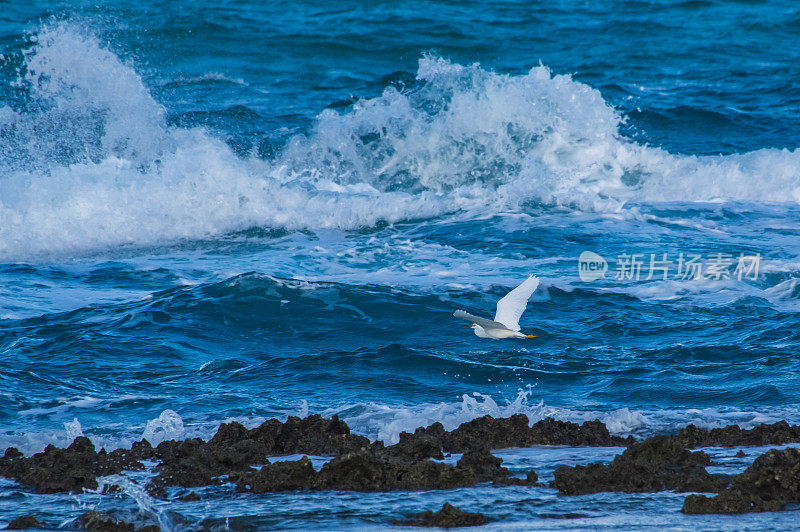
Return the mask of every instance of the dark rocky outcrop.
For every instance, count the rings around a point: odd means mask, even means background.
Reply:
[[[325,464],[319,472],[315,471],[307,457],[298,461],[278,462],[264,466],[260,471],[242,475],[236,485],[239,491],[251,491],[258,493],[281,491],[306,490],[387,491],[400,490],[429,490],[462,487],[506,477],[510,472],[501,466],[502,460],[493,456],[486,450],[477,450],[466,453],[455,466],[424,459],[398,457],[373,449],[367,449],[337,457]]]
[[[585,422],[581,425],[569,422],[558,421],[548,417],[529,426],[529,418],[523,414],[517,414],[507,418],[497,419],[487,415],[462,424],[448,433],[439,422],[428,427],[417,429],[413,434],[402,433],[398,444],[386,449],[391,452],[394,448],[403,453],[413,452],[417,457],[421,457],[427,453],[427,457],[438,458],[441,450],[448,452],[463,452],[476,448],[486,448],[497,449],[515,447],[528,447],[536,445],[603,446],[628,446],[636,441],[632,438],[623,438],[610,435],[605,425],[598,420]]]
[[[15,448],[8,448],[0,462],[0,475],[13,479],[41,493],[74,492],[87,488],[97,489],[97,476],[114,474],[124,470],[138,470],[143,468],[142,464],[133,457],[129,451],[115,451],[109,454],[102,450],[98,453],[89,439],[82,436],[75,439],[69,447],[62,449],[50,445],[42,452],[26,458]]]
[[[701,495],[690,495],[685,499],[682,512],[689,514],[703,514],[707,513],[734,514],[750,512],[762,512],[784,510],[787,504],[800,503],[800,449],[789,448],[782,450],[771,450],[757,458],[749,468],[742,473],[735,476],[729,488],[712,497]]]
[[[728,476],[710,475],[703,466],[710,465],[710,457],[702,452],[691,452],[679,445],[673,438],[665,436],[657,436],[631,446],[609,464],[597,463],[576,467],[560,466],[554,471],[555,479],[552,485],[562,494],[573,495],[609,491],[632,492],[651,492],[668,490],[718,492],[727,485]]]
[[[432,527],[447,528],[456,527],[479,526],[487,524],[487,519],[483,514],[467,512],[445,502],[442,508],[439,512],[428,511],[409,515],[406,519],[391,522],[396,525],[407,526]]]
[[[86,530],[90,532],[160,532],[160,527],[153,525],[137,528],[132,524],[127,522],[116,520],[107,514],[95,511],[87,511],[78,518],[79,524]]]
[[[449,433],[438,423],[411,433],[402,433],[398,445],[387,446],[350,433],[349,427],[335,416],[328,420],[316,414],[303,419],[291,416],[285,423],[272,419],[253,429],[248,429],[236,422],[221,425],[209,442],[194,438],[178,441],[165,441],[154,448],[146,441],[137,442],[128,450],[121,449],[110,453],[96,451],[88,438],[80,437],[66,450],[50,446],[43,452],[27,458],[11,447],[0,461],[0,475],[15,479],[41,492],[50,493],[97,488],[97,476],[112,474],[128,469],[142,469],[141,460],[157,460],[156,476],[147,487],[151,495],[164,497],[168,486],[193,487],[217,484],[225,480],[237,481],[243,477],[252,478],[255,472],[251,466],[265,464],[270,456],[293,454],[312,454],[359,457],[374,464],[402,464],[402,469],[429,458],[443,459],[443,451],[465,453],[463,460],[470,460],[470,453],[480,450],[489,461],[461,467],[460,471],[472,470],[478,482],[507,476],[495,473],[502,469],[486,449],[545,444],[574,445],[623,445],[632,441],[610,436],[605,426],[597,420],[580,425],[547,418],[529,427],[527,416],[519,414],[503,420],[485,416],[463,424]],[[283,467],[273,464],[263,474],[290,474]],[[283,482],[276,478],[263,483],[282,490]],[[297,478],[289,476],[284,481],[297,483]],[[325,469],[330,472],[337,462]]]
[[[755,446],[776,445],[800,442],[800,425],[789,425],[785,420],[772,424],[762,424],[750,429],[743,429],[736,425],[730,425],[723,428],[704,429],[691,425],[681,429],[675,437],[679,444],[685,447],[690,448],[718,446],[722,447],[733,446]]]
[[[525,478],[512,477],[512,476],[501,478],[496,478],[493,482],[494,485],[503,486],[535,486],[544,487],[544,485],[538,482],[538,475],[533,471],[528,471]]]
[[[443,459],[444,455],[442,451],[447,433],[439,422],[429,427],[417,429],[413,434],[405,432],[401,433],[397,444],[383,448],[383,452],[387,455],[420,459],[430,458],[439,459]],[[381,444],[376,442],[375,448],[381,447]]]
[[[6,527],[7,530],[23,530],[36,528],[40,528],[44,526],[35,516],[29,515],[24,515],[26,516],[21,516],[12,520]]]
[[[457,468],[464,470],[472,471],[478,482],[483,482],[506,478],[510,473],[510,471],[502,467],[502,459],[496,457],[490,453],[489,449],[474,449],[464,453],[461,458],[457,463]]]
[[[360,452],[338,457],[323,466],[319,474],[315,489],[327,489],[365,491],[420,490],[446,489],[469,486],[478,482],[477,477],[472,470],[453,466],[425,459],[421,460],[395,458],[372,452]]]
[[[480,449],[485,460],[460,469],[474,471],[478,482],[501,478],[499,463],[486,449],[485,436],[504,427],[504,436],[494,442],[525,444],[516,438],[520,433],[539,441],[564,441],[567,433],[572,440],[588,442],[608,441],[610,437],[602,424],[592,422],[582,426],[551,421],[541,422],[530,429],[525,415],[499,421],[487,416],[449,433],[439,424],[409,434],[403,433],[398,444],[386,447],[380,443],[371,444],[366,438],[350,435],[348,426],[334,417],[330,421],[316,415],[305,419],[291,418],[284,424],[271,419],[252,431],[237,423],[222,425],[215,436],[208,442],[190,439],[179,442],[164,442],[155,449],[156,456],[163,461],[157,468],[159,474],[148,487],[151,494],[164,497],[166,486],[193,487],[218,483],[224,474],[241,485],[249,484],[262,491],[284,491],[288,489],[349,489],[346,477],[320,484],[339,463],[336,459],[324,468],[321,476],[309,485],[306,478],[314,475],[309,471],[310,463],[294,464],[272,464],[256,473],[250,465],[266,463],[268,456],[291,454],[333,454],[357,462],[363,468],[382,470],[396,466],[404,470],[423,467],[415,462],[427,463],[426,458],[443,458],[442,448],[455,452],[466,452],[465,457],[469,461],[472,452]],[[414,489],[398,487],[391,481],[373,481],[361,490]],[[445,481],[431,480],[432,485],[442,485]],[[554,436],[553,429],[564,434]],[[422,482],[412,485],[429,485]]]
[[[49,446],[42,452],[26,458],[16,448],[8,448],[0,461],[0,476],[13,479],[42,493],[71,492],[98,488],[97,477],[118,473],[124,470],[142,470],[143,466],[140,460],[151,459],[161,461],[157,468],[158,475],[148,487],[152,494],[164,496],[166,486],[196,487],[218,483],[220,476],[237,476],[251,471],[251,465],[267,463],[267,456],[301,453],[336,455],[370,448],[368,438],[350,434],[349,427],[335,416],[328,420],[315,415],[302,419],[291,417],[284,423],[273,419],[250,431],[238,423],[223,424],[209,443],[199,439],[163,442],[155,449],[145,440],[133,444],[131,450],[121,449],[108,453],[104,450],[97,452],[89,439],[81,436],[65,449]]]
[[[284,424],[275,419],[268,420],[258,427],[248,430],[238,423],[222,424],[216,435],[208,442],[210,446],[232,448],[239,452],[254,457],[260,455],[274,456],[296,454],[334,455],[357,451],[370,445],[370,441],[364,437],[351,434],[348,425],[335,415],[328,420],[319,415],[312,415],[305,418],[289,417]]]
[[[239,479],[237,485],[237,491],[252,491],[256,493],[262,493],[301,490],[310,490],[315,488],[317,474],[308,458],[304,457],[297,461],[277,462],[263,466],[259,471],[243,475]]]
[[[97,477],[142,468],[141,460],[157,460],[156,475],[147,488],[152,495],[164,497],[168,486],[195,487],[233,481],[241,488],[260,492],[302,489],[388,490],[401,489],[438,489],[492,481],[499,485],[535,485],[535,474],[527,479],[511,477],[488,449],[542,445],[599,446],[631,446],[611,463],[557,468],[554,484],[562,493],[587,493],[599,491],[655,491],[668,489],[718,492],[726,487],[727,478],[707,474],[703,466],[708,464],[708,455],[687,451],[687,447],[718,445],[762,445],[800,441],[800,427],[783,422],[743,430],[736,426],[706,430],[690,425],[674,435],[654,437],[640,443],[610,435],[605,425],[597,420],[578,424],[546,418],[530,426],[527,416],[520,414],[502,419],[486,416],[472,420],[449,432],[439,423],[401,435],[397,445],[387,446],[350,433],[348,425],[334,416],[329,420],[315,414],[304,419],[290,417],[285,423],[272,419],[251,430],[236,422],[221,425],[210,442],[192,438],[181,441],[165,441],[154,448],[145,440],[136,443],[129,449],[97,452],[89,439],[80,437],[64,450],[49,445],[43,452],[26,457],[11,447],[0,460],[0,475],[15,480],[41,493],[69,492],[97,488]],[[316,473],[308,460],[269,464],[268,457],[292,454],[334,455],[334,459]],[[429,458],[442,459],[445,453],[464,453],[457,466],[431,462]],[[722,494],[731,506],[738,500],[734,494]],[[260,472],[252,467],[267,464]]]
[[[294,454],[339,454],[368,448],[371,444],[367,438],[350,434],[349,427],[335,416],[326,420],[317,414],[303,419],[291,416],[285,423],[272,419],[253,429],[248,429],[236,422],[221,425],[214,437],[208,442],[198,439],[162,442],[154,451],[162,463],[157,467],[158,475],[148,486],[148,490],[152,495],[165,496],[165,486],[197,487],[219,483],[219,477],[226,475],[233,478],[252,471],[251,465],[267,464],[267,456]]]

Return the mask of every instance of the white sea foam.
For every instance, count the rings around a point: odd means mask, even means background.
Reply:
[[[171,440],[179,440],[185,438],[185,432],[183,420],[177,412],[167,409],[162,412],[157,418],[148,422],[144,432],[142,438],[148,441],[151,445],[156,446],[164,441]]]
[[[47,252],[65,252],[197,238],[255,226],[302,229],[370,227],[381,221],[428,218],[456,211],[468,211],[477,216],[490,212],[522,210],[527,202],[561,204],[586,210],[619,212],[629,201],[714,200],[800,201],[800,153],[774,149],[721,157],[680,156],[631,142],[618,134],[621,117],[594,89],[539,66],[520,76],[499,75],[475,65],[463,66],[433,57],[422,58],[418,72],[419,88],[403,93],[389,87],[376,99],[360,101],[344,112],[324,111],[306,136],[296,136],[274,160],[241,159],[224,143],[200,129],[189,130],[167,126],[163,107],[155,100],[134,68],[106,48],[84,25],[60,21],[42,28],[26,57],[26,69],[18,84],[28,88],[35,106],[22,113],[3,106],[0,119],[5,145],[0,151],[0,258],[20,258]]]
[[[76,417],[72,422],[65,422],[64,425],[67,439],[74,441],[75,438],[79,437],[84,436],[81,424]]]
[[[737,424],[743,428],[751,428],[759,424],[785,420],[792,424],[800,424],[800,410],[793,407],[766,407],[759,410],[733,407],[638,410],[623,408],[612,410],[582,410],[550,406],[533,396],[533,387],[518,390],[516,397],[507,399],[475,392],[462,395],[461,401],[405,405],[399,404],[357,403],[323,410],[306,411],[307,403],[301,402],[301,414],[318,413],[326,417],[336,414],[349,425],[353,433],[389,444],[397,443],[401,432],[411,432],[420,427],[426,427],[438,422],[447,430],[455,429],[461,424],[486,415],[502,418],[522,413],[528,417],[530,425],[547,417],[577,423],[598,419],[606,425],[612,435],[646,437],[655,434],[668,433],[689,424],[705,428],[723,427],[730,424]],[[129,448],[133,442],[146,438],[152,445],[171,439],[200,438],[208,440],[216,433],[220,424],[235,421],[252,430],[273,416],[285,421],[287,417],[298,413],[296,406],[287,408],[281,416],[281,409],[270,409],[274,415],[197,420],[185,425],[182,416],[171,410],[166,410],[146,423],[145,429],[120,425],[83,428],[77,418],[72,422],[64,423],[64,430],[45,430],[0,434],[0,455],[8,447],[16,447],[27,455],[42,451],[49,443],[64,448],[71,444],[75,437],[85,435],[91,440],[97,449],[104,448],[109,451],[119,448]]]
[[[737,424],[744,428],[750,428],[762,423],[772,423],[783,420],[793,424],[800,423],[800,412],[794,408],[773,408],[762,410],[751,410],[732,408],[633,410],[626,408],[607,411],[581,410],[553,407],[533,399],[531,388],[519,391],[515,399],[499,401],[488,395],[477,393],[463,395],[461,402],[413,405],[407,406],[364,403],[326,410],[323,415],[337,414],[348,423],[354,432],[391,444],[399,441],[400,432],[412,432],[419,427],[425,427],[437,422],[441,423],[446,430],[451,430],[468,421],[487,415],[497,418],[525,413],[531,425],[546,417],[577,423],[598,419],[606,425],[610,433],[615,435],[645,437],[658,433],[667,433],[689,424],[705,428],[721,427],[731,424]]]
[[[367,404],[350,405],[346,407],[330,409],[323,412],[323,417],[337,414],[349,424],[353,430],[375,440],[381,440],[387,443],[397,443],[401,432],[413,432],[416,428],[427,426],[436,422],[442,423],[446,430],[451,430],[466,422],[486,415],[490,415],[497,418],[510,416],[517,413],[524,413],[535,419],[540,419],[552,413],[554,409],[549,409],[541,403],[531,405],[527,402],[530,391],[520,391],[516,399],[501,406],[490,396],[478,393],[464,394],[460,403],[423,404],[405,408],[393,405]]]
[[[117,474],[98,478],[98,488],[92,492],[101,494],[107,489],[111,487],[121,490],[122,494],[131,498],[137,506],[139,519],[146,516],[156,520],[161,530],[171,531],[176,529],[171,514],[164,508],[159,506],[154,498],[149,495],[145,487],[145,482],[138,482],[134,479],[130,478],[129,474]],[[143,524],[150,524],[147,521]]]

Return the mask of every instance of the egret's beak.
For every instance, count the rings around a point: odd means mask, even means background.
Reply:
[[[472,325],[461,325],[464,327],[468,328],[472,328]]]
[[[526,338],[529,339],[534,339],[538,337],[535,335],[526,335]]]

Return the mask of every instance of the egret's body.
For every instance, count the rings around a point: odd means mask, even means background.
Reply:
[[[476,335],[482,338],[502,339],[511,338],[535,338],[536,336],[520,333],[519,319],[527,307],[527,301],[539,285],[539,279],[532,275],[517,287],[497,302],[497,310],[494,320],[485,319],[468,313],[462,310],[455,311],[454,316],[471,322],[471,327]]]

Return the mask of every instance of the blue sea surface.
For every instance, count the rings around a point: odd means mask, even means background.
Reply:
[[[448,430],[482,415],[604,421],[613,434],[641,436],[673,432],[690,423],[708,427],[800,420],[800,8],[791,1],[455,2],[166,2],[117,0],[101,3],[45,1],[0,2],[0,450],[14,446],[29,454],[85,434],[99,449],[213,434],[220,423],[235,420],[254,427],[265,419],[310,413],[337,414],[357,433],[393,444],[402,432],[441,421]],[[797,525],[798,511],[733,517],[682,515],[683,494],[603,494],[559,498],[552,489],[484,486],[442,492],[235,494],[228,488],[208,487],[201,502],[150,499],[132,477],[113,479],[126,489],[119,495],[35,495],[6,480],[0,486],[0,524],[30,512],[67,527],[86,509],[150,512],[165,529],[381,529],[408,512],[436,509],[445,501],[488,515],[492,528],[515,530],[593,529],[790,530]],[[451,315],[458,308],[491,318],[496,301],[533,272],[542,279],[520,323],[536,340],[496,341],[478,338]],[[536,448],[499,451],[505,465],[549,478],[555,465],[610,460],[620,449]],[[587,250],[600,256],[608,268],[598,280],[581,279],[578,258]],[[735,459],[735,449],[711,449],[724,471],[739,472],[755,457]]]

